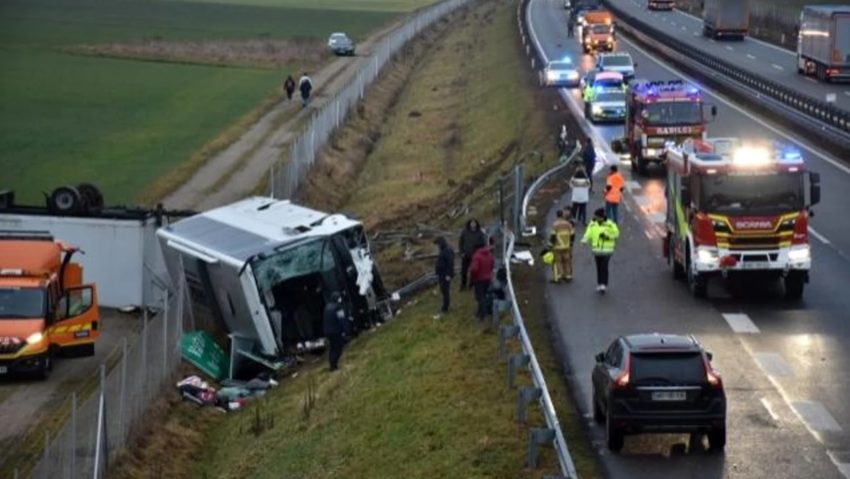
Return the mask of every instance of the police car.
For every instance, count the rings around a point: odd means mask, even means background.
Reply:
[[[624,122],[626,114],[626,99],[623,75],[616,72],[590,72],[586,78],[583,93],[583,98],[585,102],[584,114],[587,119],[594,123],[599,122]]]
[[[549,61],[544,69],[542,76],[542,82],[544,86],[555,86],[578,87],[581,81],[579,70],[569,57],[565,59]]]
[[[602,53],[597,57],[596,67],[597,71],[614,72],[622,74],[626,82],[627,82],[635,77],[635,68],[637,65],[633,61],[629,53],[625,52],[616,52],[614,53]]]

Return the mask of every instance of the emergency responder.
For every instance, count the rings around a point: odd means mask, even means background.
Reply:
[[[342,303],[342,296],[337,291],[331,294],[330,301],[325,305],[323,313],[323,329],[328,342],[329,362],[330,370],[335,372],[338,368],[338,364],[345,344],[344,334],[349,330],[349,322],[346,316],[345,309]]]
[[[596,153],[591,138],[586,138],[583,153],[583,163],[590,183],[589,186],[589,192],[593,192],[593,174],[596,162]]]
[[[618,171],[617,165],[611,165],[609,174],[606,180],[605,199],[605,213],[606,217],[615,223],[618,223],[618,208],[622,199],[622,195],[625,186],[625,182],[622,176]]]
[[[556,213],[556,218],[553,224],[550,236],[550,246],[554,256],[552,281],[556,283],[563,280],[568,282],[572,281],[572,245],[574,241],[575,233],[575,229],[573,223],[568,220],[569,216],[563,210],[559,209]]]
[[[581,241],[586,244],[589,243],[594,257],[597,274],[597,292],[604,295],[607,290],[609,275],[609,265],[610,259],[614,252],[616,241],[619,236],[619,230],[616,224],[612,221],[606,218],[604,210],[600,208],[595,211],[594,215],[594,219],[587,227]]]

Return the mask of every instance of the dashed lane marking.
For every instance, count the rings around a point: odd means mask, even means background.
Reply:
[[[683,26],[681,26],[681,30],[683,31],[687,31],[687,27]]]
[[[776,64],[771,64],[771,65],[773,68],[782,71],[780,70],[784,70],[785,69],[781,66]]]
[[[651,203],[651,199],[641,195],[635,195],[634,198],[636,204],[642,208],[647,206]]]
[[[730,46],[726,46],[725,48],[729,51],[734,51],[734,48]]]
[[[813,78],[807,76],[803,78],[808,81],[817,85],[819,85],[819,83]]]
[[[652,213],[647,215],[650,221],[655,224],[664,224],[666,221],[666,213],[662,213],[658,212],[660,213]]]
[[[850,91],[845,91],[844,94],[848,96],[850,96]]]
[[[773,421],[777,422],[779,421],[779,417],[778,416],[773,409],[772,405],[767,398],[762,397],[760,400],[761,403],[768,413],[773,420]]]
[[[693,35],[694,37],[698,37],[701,35],[697,32],[694,32]]]
[[[629,191],[632,192],[636,190],[638,190],[642,188],[641,184],[638,181],[632,180],[626,182],[626,186]]]
[[[748,334],[754,334],[761,333],[759,329],[752,321],[747,314],[739,313],[723,313],[722,315],[731,328],[735,333]]]
[[[778,353],[770,352],[760,352],[758,353],[754,353],[753,356],[756,362],[766,375],[776,377],[788,377],[793,376],[793,370]]]
[[[746,57],[749,59],[754,60],[757,58],[754,55],[750,54],[746,54]]]
[[[804,401],[792,401],[791,406],[800,418],[812,432],[838,432],[842,430],[841,426],[837,422],[834,418],[820,402],[816,401],[802,400]]]

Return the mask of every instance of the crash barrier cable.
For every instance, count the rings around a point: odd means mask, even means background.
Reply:
[[[657,49],[671,49],[687,58],[724,75],[728,78],[748,88],[757,95],[762,95],[777,102],[785,108],[783,112],[792,120],[819,136],[844,148],[850,147],[850,112],[844,110],[754,73],[749,72],[677,39],[668,33],[645,22],[608,1],[604,1],[609,9],[622,21],[619,26],[625,31]]]
[[[411,40],[423,31],[450,13],[469,3],[473,0],[445,0],[418,13],[405,23],[394,30],[373,47],[373,52],[354,75],[350,82],[316,113],[312,117],[307,127],[290,146],[288,160],[272,165],[269,170],[268,190],[271,197],[278,198],[292,198],[318,159],[318,153],[334,133],[344,122],[353,108],[364,98],[366,89],[377,79],[385,65]]]

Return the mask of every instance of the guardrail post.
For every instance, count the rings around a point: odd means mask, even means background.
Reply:
[[[71,431],[69,443],[69,447],[71,452],[69,460],[70,466],[70,478],[73,479],[77,477],[76,466],[76,457],[77,453],[76,448],[77,420],[77,394],[75,390],[71,396],[71,421],[70,425]]]
[[[516,377],[517,371],[522,367],[527,367],[530,361],[529,355],[522,353],[510,355],[508,362],[508,387],[512,389],[515,387]]]
[[[518,396],[517,417],[519,422],[523,423],[527,423],[527,405],[533,401],[539,400],[542,395],[542,390],[537,387],[521,387]]]
[[[517,336],[519,332],[519,328],[515,325],[503,325],[500,327],[499,338],[499,357],[503,359],[507,356],[507,340],[513,338]]]
[[[555,437],[555,430],[548,428],[532,428],[529,433],[528,465],[529,468],[536,469],[538,464],[539,452],[539,445],[549,443],[553,441]]]

